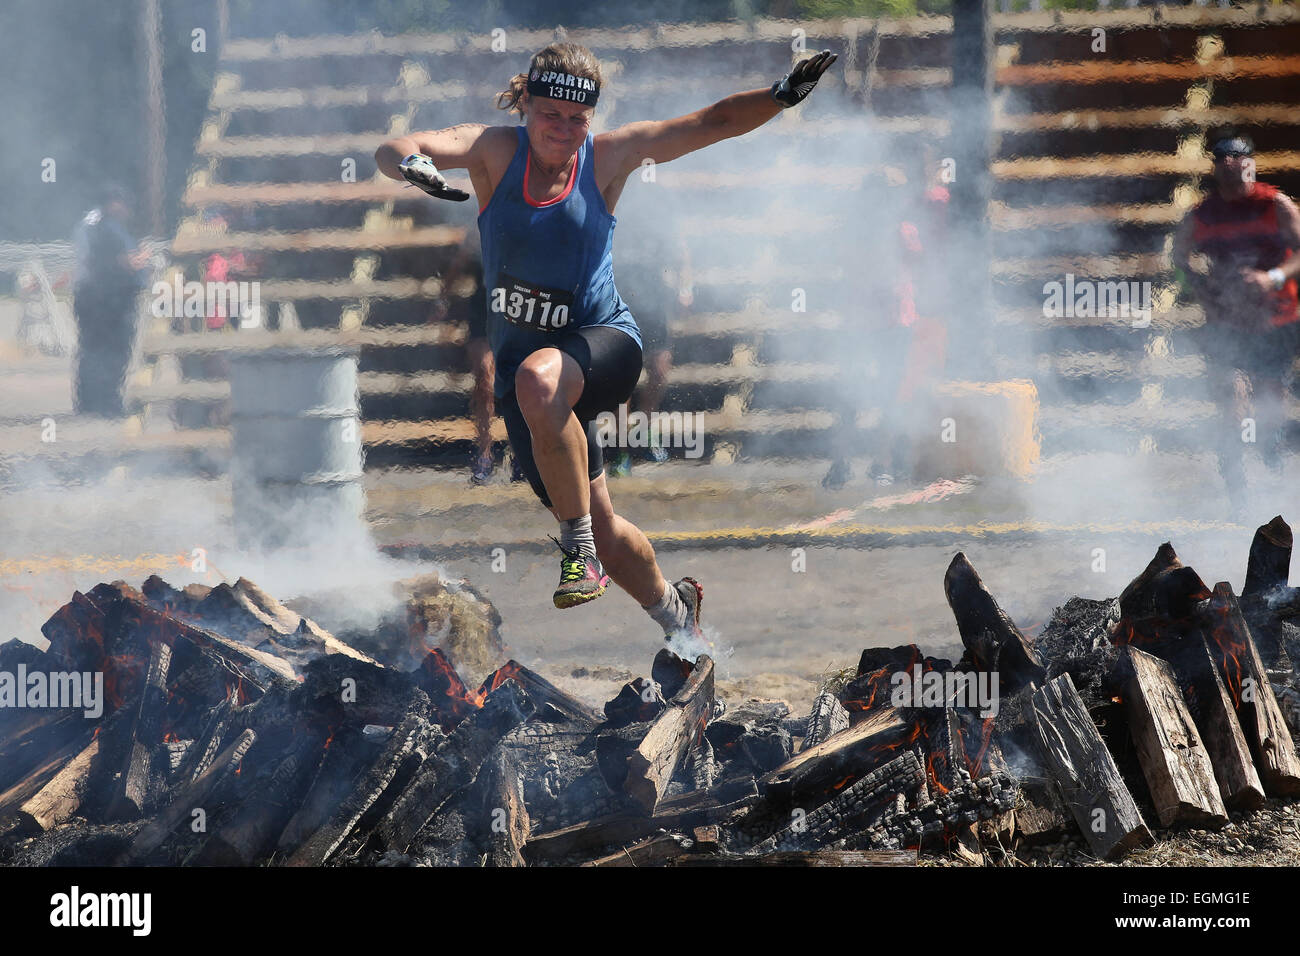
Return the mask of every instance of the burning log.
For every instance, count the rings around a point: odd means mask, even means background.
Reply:
[[[1231,697],[1213,661],[1204,636],[1198,631],[1179,643],[1176,653],[1166,657],[1173,666],[1183,689],[1189,710],[1209,754],[1222,799],[1228,809],[1251,810],[1261,807],[1265,800],[1264,790]]]
[[[689,661],[682,658],[663,647],[656,655],[652,663],[651,680],[659,686],[665,699],[669,699],[676,695],[685,685],[692,674],[694,665]]]
[[[806,748],[762,779],[761,786],[768,798],[782,803],[814,806],[846,785],[867,774],[893,755],[892,751],[911,734],[913,740],[919,733],[919,725],[907,722],[893,707],[882,707],[869,712],[865,720],[851,728],[833,735],[814,747]]]
[[[56,611],[42,627],[42,634],[51,642],[45,654],[62,670],[82,670],[87,662],[94,664],[108,656],[105,644],[108,625],[106,612],[87,596],[76,590],[69,602]]]
[[[909,749],[866,775],[811,812],[796,812],[790,825],[756,846],[757,852],[792,849],[811,849],[842,839],[856,831],[876,825],[886,810],[900,793],[913,805],[926,786],[925,772],[916,753]]]
[[[711,715],[714,701],[713,662],[706,654],[697,659],[689,679],[671,699],[665,711],[655,721],[638,747],[628,758],[628,772],[624,790],[648,813],[653,813],[663,795],[671,778],[689,751],[701,737]]]
[[[449,732],[476,708],[467,688],[452,665],[440,649],[435,648],[426,655],[419,668],[409,673],[415,682],[428,696],[438,714],[444,731]]]
[[[757,802],[758,792],[753,777],[722,783],[707,791],[696,791],[662,800],[653,815],[613,814],[589,820],[560,829],[534,835],[527,842],[526,854],[531,862],[554,862],[586,852],[598,852],[608,846],[634,843],[661,829],[687,829],[699,824],[720,821]]]
[[[314,759],[323,743],[319,735],[309,734],[303,736],[280,762],[268,781],[254,790],[228,822],[219,827],[186,863],[205,866],[248,866],[254,864],[273,848],[276,840],[302,798],[315,765]]]
[[[1250,549],[1245,580],[1241,593],[1242,598],[1261,595],[1287,586],[1293,541],[1292,530],[1279,514],[1256,530]]]
[[[1226,581],[1216,584],[1207,612],[1207,624],[1218,666],[1230,693],[1266,793],[1271,796],[1300,796],[1300,761],[1291,735],[1270,684],[1252,635],[1230,586]]]
[[[211,590],[210,586],[197,583],[190,584],[181,589],[175,588],[156,574],[146,579],[141,586],[141,592],[156,609],[172,614],[188,617],[194,616],[198,605],[207,597]]]
[[[34,720],[3,740],[0,751],[0,815],[11,812],[39,791],[61,770],[64,765],[82,751],[89,741],[87,736],[91,731],[85,718],[80,712],[50,709],[37,709]]]
[[[849,714],[850,725],[857,724],[871,709],[892,703],[893,682],[896,674],[905,674],[910,679],[919,666],[921,675],[936,671],[945,672],[952,670],[951,661],[925,656],[915,644],[892,647],[872,647],[863,649],[858,665],[857,676],[847,684],[839,696]]]
[[[335,805],[328,797],[339,779],[340,762],[344,767],[358,763],[352,747],[341,746],[338,760],[325,760],[312,793],[285,827],[278,843],[284,850],[297,844],[285,862],[285,866],[316,866],[324,864],[348,836],[366,813],[386,791],[408,761],[423,763],[422,747],[426,747],[430,735],[429,724],[418,715],[412,713],[395,729],[377,760],[365,770],[344,799]],[[329,817],[321,826],[314,826],[327,812]],[[358,779],[349,773],[341,779],[347,782]]]
[[[761,776],[788,760],[793,750],[792,735],[783,718],[790,712],[785,701],[750,699],[726,711],[725,715],[709,721],[704,737],[719,764],[742,759],[755,774]],[[736,773],[737,766],[728,767],[727,773]],[[847,713],[843,725],[848,726]]]
[[[883,846],[905,847],[916,846],[942,851],[949,849],[954,835],[971,824],[983,821],[998,821],[996,826],[1004,826],[1006,815],[1020,804],[1019,782],[1006,771],[995,771],[976,779],[963,779],[963,783],[949,789],[936,785],[933,779],[929,777],[928,797],[923,793],[919,804],[913,809],[907,809],[900,794],[898,808],[887,813],[878,826],[861,834],[849,844],[850,848],[879,848]]]
[[[69,761],[38,791],[24,802],[18,809],[17,828],[24,832],[38,832],[48,830],[72,817],[79,809],[87,791],[92,769],[99,758],[101,748],[100,733],[96,732],[89,743]],[[104,730],[107,723],[96,730]]]
[[[942,712],[942,718],[934,722],[937,726],[926,735],[929,745],[928,767],[931,781],[948,790],[969,782],[972,776],[968,769],[962,733],[961,720],[955,708],[947,707]]]
[[[187,751],[176,772],[176,776],[183,780],[195,780],[205,771],[220,750],[221,743],[230,725],[234,694],[232,693],[210,709],[204,723],[203,729]]]
[[[521,867],[526,865],[522,851],[528,839],[530,827],[529,816],[524,797],[523,785],[518,766],[508,750],[498,747],[484,769],[487,780],[483,789],[482,808],[483,817],[488,823],[488,843],[487,865],[498,867]]]
[[[1167,663],[1132,646],[1127,646],[1121,656],[1116,682],[1121,686],[1124,706],[1156,811],[1162,825],[1168,827],[1183,824],[1219,828],[1229,821],[1220,795],[1209,756],[1175,681],[1173,670]]]
[[[602,778],[611,791],[621,792],[627,781],[629,759],[645,738],[652,724],[649,720],[625,725],[598,729],[595,735],[595,754],[598,768]]]
[[[667,705],[659,686],[646,678],[638,677],[624,685],[616,696],[604,705],[607,726],[614,728],[622,727],[632,723],[640,723],[654,719],[659,716]]]
[[[706,791],[714,785],[718,772],[718,766],[714,751],[709,739],[705,736],[700,741],[699,745],[691,753],[688,766],[691,782],[691,789],[699,791]],[[787,746],[785,756],[789,757],[789,747]],[[788,745],[788,733],[786,737]]]
[[[113,585],[99,584],[86,595],[77,594],[41,628],[51,642],[48,652],[62,670],[104,670],[105,690],[114,708],[133,696],[144,683],[146,666],[154,644],[163,643],[171,647],[173,657],[191,659],[196,654],[218,657],[226,671],[243,687],[244,698],[261,695],[267,688],[277,684],[290,689],[297,684],[295,670],[286,660],[178,619],[152,607],[141,593],[120,582]]]
[[[472,783],[490,752],[507,733],[527,719],[535,710],[532,701],[513,680],[508,680],[489,695],[483,706],[458,726],[455,730],[421,766],[413,779],[374,830],[384,849],[406,852],[418,833],[450,797]]]
[[[964,554],[959,552],[953,559],[946,573],[944,583],[946,597],[956,619],[961,638],[977,670],[1000,674],[1001,692],[1011,694],[1031,682],[1042,683],[1046,672],[1031,644],[1000,607]]]
[[[357,798],[352,795],[365,786],[357,782],[368,778],[373,768],[390,766],[406,755],[405,745],[410,742],[418,726],[418,719],[413,716],[396,729],[387,742],[386,749],[377,758],[363,745],[361,732],[354,727],[346,726],[332,731],[323,743],[323,754],[318,761],[304,797],[279,834],[276,853],[286,860],[310,838],[330,825],[332,817],[350,801],[349,812],[353,809],[352,804],[364,803],[364,797]],[[350,827],[348,816],[336,828]]]
[[[806,748],[816,746],[833,735],[849,728],[850,721],[848,712],[835,695],[828,693],[822,693],[814,700],[803,745]]]
[[[598,724],[604,720],[603,715],[571,695],[563,691],[533,671],[512,659],[487,677],[478,691],[476,699],[480,702],[509,679],[515,681],[537,708],[538,719],[553,721],[557,719]],[[548,715],[547,708],[552,711]]]
[[[1048,683],[1033,694],[1030,715],[1043,761],[1061,791],[1066,803],[1096,856],[1108,859],[1118,858],[1134,847],[1150,845],[1153,839],[1111,755],[1067,673]]]
[[[204,801],[225,778],[237,770],[244,756],[257,739],[256,732],[247,728],[228,746],[199,778],[182,787],[168,806],[160,812],[138,833],[130,846],[115,860],[115,865],[135,865],[142,862],[170,836],[173,832],[195,809],[202,808]]]
[[[1116,627],[1114,638],[1115,644],[1125,644],[1137,641],[1166,641],[1179,635],[1170,632],[1190,622],[1198,604],[1210,596],[1210,591],[1195,570],[1182,564],[1170,543],[1166,542],[1160,546],[1151,562],[1122,592],[1120,598],[1121,618]]]
[[[20,807],[20,815],[30,822],[30,829],[47,830],[73,816],[80,807],[91,768],[99,753],[99,741],[97,736],[79,754],[66,764],[50,781]]]
[[[139,707],[133,727],[126,765],[122,772],[121,787],[110,815],[123,819],[132,819],[144,812],[151,799],[151,795],[160,775],[155,773],[152,764],[153,749],[161,737],[160,722],[167,695],[166,687],[172,652],[168,645],[160,643],[153,646]]]
[[[48,830],[72,817],[80,808],[90,788],[92,773],[101,758],[102,732],[114,725],[120,715],[116,714],[95,728],[89,742],[82,746],[79,741],[53,754],[48,754],[45,767],[39,766],[25,776],[16,788],[0,797],[0,806],[9,806],[36,787],[23,801],[12,818],[7,819],[0,829],[7,832],[37,833]]]
[[[953,837],[951,848],[952,855],[967,865],[974,866],[983,866],[987,863],[979,837],[973,825],[966,825],[958,828]]]

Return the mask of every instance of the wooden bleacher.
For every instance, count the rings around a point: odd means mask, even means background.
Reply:
[[[1185,441],[1206,409],[1180,404],[1205,372],[1178,337],[1204,318],[1175,297],[1168,260],[1170,231],[1196,200],[1199,178],[1209,170],[1203,135],[1227,121],[1260,128],[1260,177],[1300,195],[1300,153],[1288,148],[1300,130],[1300,55],[1270,56],[1269,50],[1300,50],[1300,16],[1292,5],[1258,10],[1193,7],[997,15],[996,155],[991,219],[997,313],[993,338],[1007,332],[1020,346],[996,357],[996,376],[1033,378],[1043,399],[1044,448]],[[194,376],[169,381],[165,372],[188,357],[293,343],[348,344],[361,350],[364,439],[378,465],[463,462],[470,437],[464,341],[466,299],[437,278],[462,240],[467,207],[443,206],[375,174],[371,153],[389,135],[470,119],[510,122],[490,108],[497,86],[465,82],[457,77],[510,72],[482,37],[413,34],[235,40],[226,45],[184,200],[186,212],[171,249],[190,280],[210,252],[237,248],[263,257],[262,302],[293,306],[303,331],[176,334],[156,319],[129,399],[146,417],[228,401],[228,385]],[[835,415],[809,403],[810,385],[861,376],[860,367],[838,367],[837,334],[865,318],[837,307],[800,316],[802,362],[780,357],[790,313],[768,303],[777,261],[738,263],[728,258],[726,237],[756,231],[766,198],[791,181],[846,198],[882,176],[878,164],[849,165],[822,146],[863,126],[812,99],[804,109],[751,134],[751,148],[731,152],[724,167],[664,171],[661,184],[687,209],[692,196],[734,187],[752,190],[727,220],[682,218],[680,228],[692,241],[699,312],[674,324],[676,364],[665,406],[706,411],[711,450],[765,453],[787,430],[800,454],[828,455]],[[847,51],[835,69],[879,136],[901,145],[946,132],[951,20],[943,16],[909,20],[801,22],[810,50],[827,44]],[[700,100],[771,82],[770,72],[728,73],[738,43],[752,48],[745,62],[786,62],[792,25],[784,20],[753,23],[572,32],[570,37],[594,49],[610,75],[601,122],[621,123],[662,86],[667,68],[688,71]],[[1042,285],[1068,272],[1091,278],[1156,282],[1157,305],[1149,328],[1133,329],[1128,318],[1046,319],[1042,314]],[[848,278],[807,260],[779,287]],[[216,207],[256,224],[215,233],[202,216]],[[512,49],[540,48],[554,37],[545,30],[511,34]],[[442,295],[452,300],[447,320],[428,325],[430,305]],[[829,213],[811,227],[832,234],[848,222]],[[1092,29],[1107,29],[1108,53],[1091,53]],[[356,162],[356,182],[340,182],[340,162]],[[808,220],[789,218],[789,235],[811,228]],[[880,417],[864,409],[858,423]],[[469,188],[458,170],[451,183]]]

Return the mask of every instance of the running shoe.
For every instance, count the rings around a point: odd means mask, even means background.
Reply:
[[[492,453],[488,451],[475,456],[472,461],[470,482],[476,485],[482,485],[488,483],[496,466]]]
[[[704,637],[700,624],[700,618],[703,596],[703,590],[698,581],[690,577],[685,577],[671,584],[678,592],[689,613],[687,625],[677,632],[670,632],[663,635],[666,641],[671,640],[678,635],[700,639]]]
[[[669,459],[669,454],[662,445],[660,432],[658,426],[651,426],[648,445],[643,451],[643,456],[646,460],[661,464]]]
[[[578,551],[568,551],[552,535],[552,539],[562,550],[560,583],[553,595],[554,606],[561,609],[572,607],[592,601],[604,593],[610,581],[599,560],[593,556],[588,556]]]
[[[527,476],[524,473],[519,461],[511,455],[511,473],[510,482],[522,482],[527,480]]]

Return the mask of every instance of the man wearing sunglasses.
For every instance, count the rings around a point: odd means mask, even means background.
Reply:
[[[1213,142],[1213,189],[1181,222],[1174,240],[1174,263],[1205,312],[1205,325],[1194,333],[1206,361],[1208,378],[1221,416],[1214,426],[1214,445],[1235,517],[1245,518],[1244,452],[1254,441],[1270,470],[1280,468],[1284,436],[1286,387],[1300,347],[1297,282],[1300,271],[1300,211],[1293,200],[1273,186],[1256,181],[1255,147],[1248,136],[1228,133]],[[1192,257],[1203,258],[1209,269],[1197,272]]]

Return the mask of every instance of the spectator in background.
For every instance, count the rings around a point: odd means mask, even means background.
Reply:
[[[54,299],[54,292],[66,289],[70,277],[64,272],[51,282],[40,262],[32,261],[17,274],[16,289],[22,310],[16,336],[25,353],[37,352],[50,356],[67,355],[69,345],[60,316],[55,314],[60,305]]]
[[[237,281],[244,277],[248,269],[248,263],[243,253],[237,250],[224,250],[210,254],[204,261],[201,272],[201,282],[223,283]],[[229,304],[222,298],[213,301],[206,317],[206,329],[211,332],[228,328],[239,329],[242,317],[229,315]],[[214,226],[226,227],[224,217],[216,216],[212,222]]]
[[[74,386],[74,408],[80,414],[119,417],[125,416],[124,387],[135,335],[137,294],[146,284],[150,273],[148,253],[139,249],[127,228],[130,218],[129,196],[121,186],[111,185],[104,190],[101,205],[87,213],[74,232],[74,246],[77,262],[74,295],[78,339]]]
[[[645,381],[637,386],[629,402],[629,412],[641,411],[653,422],[653,414],[659,410],[672,365],[671,336],[670,324],[694,304],[689,249],[684,239],[670,240],[653,235],[649,241],[617,257],[619,269],[618,290],[636,319],[643,338]],[[637,450],[646,461],[663,462],[669,457],[656,427],[652,423],[648,447]],[[630,472],[632,459],[631,449],[622,449],[615,457],[611,471],[612,475],[625,475]]]
[[[470,398],[470,409],[475,429],[475,446],[471,460],[471,483],[484,484],[490,480],[496,465],[491,436],[491,421],[495,412],[493,390],[495,369],[493,356],[487,337],[487,290],[483,279],[479,233],[476,224],[467,228],[465,237],[446,270],[444,278],[444,295],[435,306],[431,320],[440,321],[449,314],[449,293],[463,278],[473,278],[474,290],[468,300],[466,352],[475,383]]]
[[[1257,181],[1253,142],[1249,138],[1225,129],[1212,144],[1214,189],[1182,221],[1174,238],[1173,262],[1206,314],[1204,327],[1194,330],[1221,419],[1216,426],[1215,451],[1235,518],[1245,518],[1244,451],[1256,435],[1264,461],[1272,469],[1280,468],[1284,440],[1286,383],[1300,348],[1297,278],[1300,273],[1300,213],[1295,202],[1275,187]],[[1208,260],[1208,272],[1193,269],[1192,256],[1198,254]],[[1245,420],[1256,418],[1253,436]]]
[[[889,252],[892,302],[887,315],[870,317],[876,323],[871,342],[880,367],[874,399],[883,406],[878,455],[873,456],[873,477],[881,486],[914,477],[915,456],[913,446],[925,395],[941,380],[947,361],[948,338],[946,322],[952,306],[947,270],[942,267],[947,251],[949,190],[940,182],[940,167],[934,148],[926,147],[911,161],[907,170],[887,168],[888,181],[902,188],[904,217],[899,221],[893,247]],[[856,408],[849,404],[839,409],[835,457],[822,483],[828,489],[840,489],[852,476],[850,461]]]
[[[901,260],[897,290],[897,324],[903,331],[905,355],[894,400],[898,416],[890,445],[889,461],[881,478],[887,481],[893,477],[912,478],[915,462],[913,443],[917,428],[923,427],[917,416],[928,392],[941,380],[947,363],[948,335],[946,321],[950,308],[948,270],[935,267],[947,259],[949,191],[939,180],[939,165],[930,151],[925,152],[922,175],[909,186],[921,195],[908,204],[915,213],[899,225]]]

